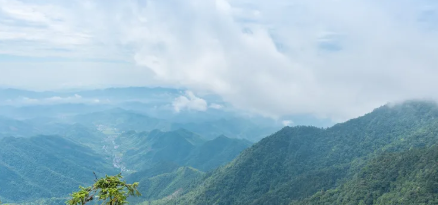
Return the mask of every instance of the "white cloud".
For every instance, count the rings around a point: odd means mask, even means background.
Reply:
[[[283,120],[282,123],[283,126],[291,126],[295,123],[293,121],[289,120]]]
[[[82,98],[83,97],[77,94],[75,94],[75,95],[67,97],[62,97],[56,96],[48,98],[42,99],[42,101],[51,102],[77,102],[81,100]]]
[[[160,41],[163,49],[156,51],[150,49],[148,39],[138,42],[144,46],[136,55],[136,59],[139,64],[149,67],[161,79],[172,82],[177,82],[193,89],[207,89],[219,94],[227,101],[239,107],[270,116],[280,116],[286,114],[309,114],[341,120],[359,115],[389,101],[430,96],[437,97],[432,84],[436,84],[433,76],[438,75],[437,62],[432,54],[438,52],[438,44],[435,31],[421,30],[415,20],[420,11],[415,11],[416,7],[424,3],[411,1],[384,3],[377,1],[279,1],[271,3],[257,1],[250,3],[254,8],[238,5],[250,2],[234,1],[225,9],[215,6],[213,1],[208,1],[191,6],[176,7],[194,15],[203,17],[194,19],[188,24],[178,13],[170,12],[165,16],[171,23],[152,28],[152,33],[166,33]],[[235,11],[239,11],[237,17],[246,19],[248,23],[237,22]],[[241,32],[244,28],[251,32]]]
[[[16,85],[26,82],[39,85],[50,82],[46,87],[79,82],[87,86],[145,84],[153,79],[157,84],[187,87],[192,90],[210,91],[220,95],[224,100],[239,108],[274,117],[292,114],[308,114],[340,120],[359,115],[389,101],[426,97],[438,99],[434,88],[437,87],[438,63],[435,56],[438,51],[437,25],[438,21],[438,2],[424,0],[381,1],[375,0],[279,0],[273,1],[251,0],[227,0],[111,1],[100,2],[92,1],[46,1],[46,3],[32,4],[14,0],[0,0],[0,53],[40,56],[54,56],[135,61],[141,68],[127,65],[122,69],[115,65],[89,63],[66,69],[70,75],[54,80],[50,72],[67,73],[56,66],[44,64],[20,65],[29,67],[29,72],[36,75],[23,76],[11,63],[0,81]],[[193,101],[186,95],[179,100],[183,109]]]
[[[224,106],[219,104],[213,103],[208,106],[211,108],[216,109],[220,109],[224,108]]]
[[[4,102],[5,103],[9,105],[48,105],[53,104],[74,103],[90,103],[88,104],[94,103],[98,103],[102,102],[99,99],[85,98],[77,94],[73,95],[64,97],[56,96],[44,98],[36,98],[22,97],[15,99],[10,99]]]
[[[26,104],[36,104],[40,102],[38,99],[31,98],[25,97],[23,97],[22,100],[23,103]],[[14,102],[13,100],[10,100],[9,103]]]
[[[194,94],[192,91],[186,91],[185,94],[174,99],[173,104],[172,102],[173,107],[176,112],[179,112],[186,109],[186,110],[190,110],[203,111],[207,110],[207,102],[203,99],[196,96]]]

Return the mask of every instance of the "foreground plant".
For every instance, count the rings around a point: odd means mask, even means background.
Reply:
[[[126,181],[122,181],[122,177],[121,173],[114,176],[110,176],[106,175],[104,178],[96,179],[94,184],[90,187],[79,187],[80,190],[71,194],[72,199],[69,200],[65,203],[68,205],[83,205],[95,199],[104,202],[101,204],[110,205],[123,205],[128,203],[126,199],[130,196],[141,196],[140,192],[137,189],[139,183],[127,184]]]

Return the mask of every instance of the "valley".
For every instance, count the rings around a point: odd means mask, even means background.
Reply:
[[[27,119],[23,120],[5,117],[0,127],[0,139],[3,147],[0,151],[0,163],[2,167],[0,178],[4,186],[0,186],[0,198],[3,203],[36,204],[58,204],[67,198],[69,193],[80,185],[85,186],[92,182],[95,173],[99,176],[110,174],[121,173],[129,180],[141,181],[143,185],[139,190],[147,190],[150,185],[156,191],[144,195],[138,202],[150,199],[154,200],[181,191],[194,180],[204,175],[204,171],[209,171],[227,163],[233,159],[244,149],[251,145],[250,141],[219,136],[218,138],[204,137],[179,127],[171,128],[168,122],[118,108],[58,118],[54,116]],[[15,147],[26,143],[34,145],[27,148],[16,149]],[[34,157],[41,155],[36,153],[47,153],[43,159],[32,157],[27,152],[33,153]],[[99,160],[100,165],[86,162]],[[65,178],[70,179],[62,183],[56,184]],[[34,182],[27,177],[40,179]],[[62,166],[70,170],[64,170],[57,166]],[[29,174],[39,169],[33,176]],[[72,148],[74,152],[65,152]],[[88,155],[83,155],[84,149]],[[73,163],[68,167],[66,163]],[[70,185],[64,187],[65,182]],[[81,167],[86,166],[87,170]]]

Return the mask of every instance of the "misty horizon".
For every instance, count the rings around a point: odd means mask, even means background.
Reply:
[[[222,0],[209,1],[191,0],[186,3],[171,1],[122,2],[112,1],[104,3],[85,1],[61,2],[45,0],[38,3],[18,0],[2,0],[0,8],[0,43],[0,66],[2,70],[0,86],[36,90],[88,89],[137,86],[182,88],[196,93],[205,92],[215,94],[234,106],[259,115],[275,117],[286,115],[304,114],[339,121],[362,115],[383,104],[413,99],[438,99],[435,90],[437,71],[437,62],[433,54],[438,52],[437,30],[437,3],[425,0],[417,1],[412,0],[383,2],[375,0],[320,2],[298,0],[291,2],[280,0],[269,4],[263,1],[247,2],[243,0],[232,1]]]

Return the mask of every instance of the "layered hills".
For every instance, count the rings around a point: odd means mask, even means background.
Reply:
[[[107,130],[101,130],[80,124],[67,125],[56,135],[42,135],[30,137],[5,137],[0,139],[0,199],[4,202],[31,202],[35,204],[56,204],[66,198],[68,194],[77,189],[79,185],[86,186],[92,183],[95,177],[94,172],[99,176],[121,172],[130,181],[141,181],[140,190],[144,192],[143,200],[158,199],[190,185],[192,181],[204,175],[204,171],[209,171],[227,163],[232,160],[243,150],[251,145],[247,140],[233,139],[222,136],[212,140],[207,140],[200,136],[184,129],[167,132],[156,130],[149,132],[140,132],[130,131],[122,133],[106,133]]]
[[[49,204],[49,197],[61,199],[80,185],[85,185],[93,181],[93,170],[97,175],[122,171],[129,182],[139,181],[143,197],[132,200],[133,204],[337,204],[433,204],[438,202],[438,106],[433,102],[409,101],[402,103],[382,106],[363,116],[326,128],[306,126],[286,127],[254,144],[242,139],[235,139],[222,136],[210,138],[188,130],[164,123],[169,130],[159,130],[154,122],[142,127],[141,123],[134,123],[131,128],[128,122],[139,120],[143,116],[114,118],[110,115],[125,116],[126,110],[112,110],[109,115],[85,118],[56,130],[57,136],[7,137],[0,138],[0,197],[2,201],[13,202],[34,201],[40,198],[40,204]]]
[[[386,200],[396,200],[395,190],[402,189],[409,184],[418,183],[426,178],[420,177],[416,178],[411,176],[417,174],[432,174],[434,178],[438,172],[435,166],[425,166],[425,161],[436,160],[427,156],[429,151],[420,151],[416,153],[402,154],[411,149],[427,149],[434,146],[438,141],[438,108],[435,103],[412,101],[401,104],[383,106],[364,116],[324,129],[313,127],[287,127],[270,136],[265,138],[242,153],[232,162],[214,171],[195,188],[179,197],[174,198],[166,203],[191,204],[299,204],[301,200],[308,198],[322,190],[329,190],[345,184],[343,189],[338,190],[339,195],[328,200],[342,200],[343,191],[355,192],[349,188],[362,181],[350,181],[365,174],[367,178],[378,177],[397,181],[398,176],[391,172],[381,171],[375,160],[383,162],[389,159],[398,157],[403,159],[407,155],[413,155],[409,162],[395,160],[392,165],[394,172],[401,172],[398,185],[394,187],[384,184],[380,195],[388,193]],[[364,199],[370,199],[364,192],[354,193]],[[411,170],[409,166],[422,171],[412,173],[402,173]],[[333,201],[316,200],[322,204],[332,204]],[[379,184],[365,188],[380,190]],[[415,158],[424,160],[417,164]],[[435,194],[429,199],[433,200],[437,195],[433,192],[429,192]],[[353,198],[348,204],[356,204]],[[364,204],[372,204],[367,200]],[[371,202],[377,202],[371,197]]]

